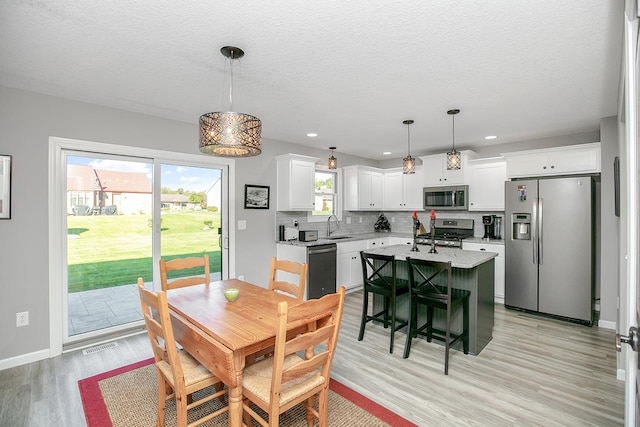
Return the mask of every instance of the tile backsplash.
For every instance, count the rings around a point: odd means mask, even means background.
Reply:
[[[375,223],[380,213],[384,213],[390,223],[392,232],[407,233],[412,233],[412,211],[344,211],[340,222],[340,226],[336,228],[335,222],[332,218],[331,225],[332,234],[357,234],[373,232]],[[327,221],[309,222],[307,212],[291,212],[277,211],[276,216],[276,224],[274,230],[277,241],[277,230],[279,225],[292,226],[295,219],[299,222],[299,230],[317,230],[320,237],[326,236],[327,230]],[[439,218],[474,219],[474,237],[480,237],[484,236],[484,227],[482,223],[482,216],[491,214],[504,217],[504,212],[456,212],[442,211],[436,213]],[[427,227],[429,220],[429,212],[423,211],[418,211],[418,218]],[[501,230],[503,236],[505,230]]]

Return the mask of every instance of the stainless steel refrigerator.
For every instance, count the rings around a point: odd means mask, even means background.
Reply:
[[[518,308],[572,319],[591,325],[593,318],[593,262],[594,258],[593,229],[593,187],[592,176],[521,180],[505,182],[505,260],[506,264],[505,307]]]

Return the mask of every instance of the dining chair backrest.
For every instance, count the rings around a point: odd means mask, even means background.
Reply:
[[[207,359],[208,367],[204,366],[183,348],[178,350],[165,291],[155,292],[145,289],[143,279],[138,278],[138,287],[143,317],[154,356],[156,370],[158,377],[158,416],[157,425],[163,425],[166,404],[167,400],[175,398],[177,427],[194,427],[228,411],[228,406],[219,407],[216,410],[197,414],[200,418],[188,424],[188,411],[217,398],[223,400],[223,395],[227,392],[222,385],[223,380],[236,377],[232,373],[232,352],[217,342],[197,334],[197,338],[190,338],[194,336],[188,333],[188,329],[177,329],[177,335],[181,340],[197,339],[201,346],[213,347],[215,351],[209,351]],[[212,387],[216,390],[190,403],[192,394]]]
[[[287,260],[279,260],[273,256],[271,263],[269,282],[269,289],[275,291],[279,291],[290,295],[299,301],[303,301],[306,283],[307,267],[307,263],[299,263]],[[297,280],[297,284],[287,280]]]
[[[167,301],[165,292],[162,291],[155,293],[149,290],[145,289],[143,281],[140,277],[138,280],[138,286],[143,317],[153,352],[156,364],[164,362],[169,366],[177,383],[176,386],[184,388],[184,377],[182,367],[178,355],[178,351],[173,333]]]
[[[326,295],[319,299],[309,300],[297,305],[291,305],[286,302],[280,302],[278,306],[278,320],[273,357],[246,368],[243,383],[245,397],[256,404],[268,413],[269,426],[277,426],[279,414],[298,404],[307,402],[311,396],[318,395],[320,400],[319,409],[315,409],[313,405],[307,406],[307,410],[320,420],[320,425],[326,425],[326,413],[330,372],[339,332],[344,304],[345,288],[341,286],[336,293]],[[264,379],[264,365],[270,368],[271,374],[270,388],[267,393],[260,389]],[[245,411],[262,424],[267,426],[249,406],[245,404]],[[290,333],[296,329],[300,329],[300,333],[296,335]],[[244,421],[249,424],[247,414]]]
[[[159,263],[160,269],[162,291],[200,284],[207,284],[211,282],[210,275],[209,257],[206,253],[203,257],[176,258],[168,261],[161,259]],[[182,277],[169,281],[168,276],[169,271],[185,270],[187,269],[198,269],[198,272],[203,272],[203,275],[194,275],[187,277]]]

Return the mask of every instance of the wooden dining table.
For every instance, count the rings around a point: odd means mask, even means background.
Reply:
[[[241,426],[243,410],[242,399],[242,378],[246,356],[274,345],[277,326],[278,302],[286,301],[293,305],[298,304],[297,299],[236,279],[228,279],[207,284],[190,286],[166,291],[176,341],[195,358],[223,381],[228,388],[229,426]],[[232,302],[225,299],[224,292],[225,288],[236,288],[240,290],[238,298]]]

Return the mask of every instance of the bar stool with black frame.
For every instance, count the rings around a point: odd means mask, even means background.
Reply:
[[[365,324],[370,321],[376,321],[382,323],[386,329],[390,327],[391,331],[390,338],[390,348],[389,352],[393,354],[394,339],[394,335],[396,331],[408,325],[408,322],[403,320],[397,323],[396,314],[396,301],[397,297],[406,293],[409,291],[409,282],[404,279],[398,279],[397,274],[396,262],[393,255],[383,255],[367,253],[360,251],[363,274],[363,280],[364,284],[363,295],[363,307],[358,341],[362,341],[365,330]],[[383,309],[379,312],[368,316],[368,305],[370,293],[374,295],[380,295],[384,298],[383,305]]]
[[[445,361],[444,374],[448,376],[449,349],[462,339],[464,355],[469,353],[469,305],[470,291],[452,288],[452,271],[451,262],[440,262],[417,259],[406,257],[409,269],[410,290],[409,294],[410,308],[409,326],[405,346],[403,358],[408,358],[410,351],[412,339],[418,335],[426,336],[428,343],[435,339],[445,343]],[[463,310],[463,329],[461,333],[451,333],[452,312],[460,308]],[[433,322],[434,309],[446,310],[445,330],[435,328]],[[419,327],[417,321],[418,305],[425,305],[427,309],[427,321]]]

